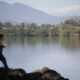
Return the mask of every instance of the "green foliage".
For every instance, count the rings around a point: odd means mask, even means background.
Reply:
[[[13,24],[9,22],[5,22],[5,23],[0,22],[0,33],[2,33],[6,35],[15,35],[30,36],[76,36],[74,35],[80,36],[80,28],[79,24],[80,26],[80,21],[75,21],[77,20],[69,19],[71,20],[67,20],[62,24],[57,25],[43,24],[39,26],[37,24],[33,23],[25,23],[17,24]]]
[[[67,20],[63,23],[67,24],[70,24],[74,26],[79,26],[80,24],[79,22],[74,19],[70,19],[68,20]]]
[[[54,27],[51,31],[51,35],[53,36],[57,35],[55,36],[59,36],[59,28],[58,27]]]
[[[37,29],[37,27],[33,26],[32,26],[28,28],[27,31],[27,36],[34,36],[38,35],[37,32],[38,34]]]

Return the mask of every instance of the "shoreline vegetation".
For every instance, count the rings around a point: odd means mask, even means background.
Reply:
[[[10,69],[7,71],[2,67],[0,67],[0,80],[70,80],[67,78],[65,78],[59,74],[59,73],[54,70],[52,70],[46,67],[39,70],[34,71],[30,73],[26,73],[23,69]]]
[[[57,25],[45,24],[38,25],[34,23],[28,23],[24,22],[19,24],[13,24],[10,22],[6,22],[4,23],[0,22],[0,33],[2,33],[7,36],[7,35],[10,36],[65,36],[69,37],[74,36],[78,36],[76,37],[80,36],[80,20],[70,19],[68,20],[67,20],[63,23]]]

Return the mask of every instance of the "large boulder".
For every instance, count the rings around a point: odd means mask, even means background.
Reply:
[[[5,68],[0,68],[0,80],[70,80],[63,77],[57,72],[54,70],[48,69],[50,68],[45,67],[45,68],[31,72],[32,73],[27,73],[22,69],[10,69],[7,71],[6,72]]]
[[[10,80],[7,75],[7,70],[6,72],[5,68],[1,67],[0,70],[0,80]]]
[[[10,69],[7,74],[8,77],[12,80],[21,80],[25,77],[23,76],[27,74],[23,69]]]
[[[69,79],[62,77],[59,73],[54,70],[52,70],[46,67],[42,68],[44,69],[34,71],[34,73],[38,73],[37,72],[42,74],[41,78],[43,79],[41,80],[69,80]]]
[[[10,80],[8,77],[0,73],[0,80]]]

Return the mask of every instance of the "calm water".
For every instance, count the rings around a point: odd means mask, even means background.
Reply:
[[[74,38],[65,38],[59,37],[61,38],[55,37],[52,38],[48,37],[6,37],[4,43],[8,44],[7,45],[7,46],[4,50],[4,54],[7,59],[8,65],[9,63],[10,68],[22,68],[26,70],[26,72],[30,72],[36,70],[36,69],[40,69],[44,67],[48,67],[52,69],[56,70],[60,73],[65,77],[69,78],[71,80],[80,80],[80,39]],[[0,61],[0,66],[2,66],[2,64]]]

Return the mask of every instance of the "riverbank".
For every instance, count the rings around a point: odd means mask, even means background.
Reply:
[[[0,69],[0,80],[70,80],[68,79],[63,77],[57,72],[46,67],[40,70],[37,70],[30,73],[26,73],[23,69],[9,69],[7,72],[2,66]]]
[[[74,19],[70,18],[72,19],[67,20],[62,23],[57,25],[45,24],[38,25],[35,23],[25,23],[25,22],[18,24],[13,24],[10,22],[6,22],[4,23],[0,22],[0,33],[3,33],[5,35],[11,35],[20,36],[18,35],[23,36],[65,36],[69,37],[74,36],[80,36],[80,20],[75,20],[75,17]]]

